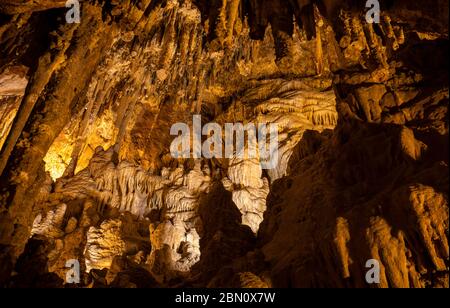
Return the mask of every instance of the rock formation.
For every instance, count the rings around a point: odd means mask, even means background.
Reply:
[[[449,287],[448,204],[448,2],[440,0],[413,2],[405,0],[381,1],[380,23],[368,23],[364,1],[340,0],[166,0],[80,1],[80,23],[68,23],[66,1],[0,1],[0,285],[4,287],[66,287],[67,260],[78,260],[81,272],[78,287]],[[193,127],[193,115],[200,115],[202,123],[217,123],[221,128],[230,123],[277,125],[278,163],[268,170],[261,167],[262,148],[256,157],[241,156],[236,148],[229,157],[175,158],[171,153],[171,126],[178,122]],[[366,281],[367,260],[376,260],[380,267],[380,282],[371,285]],[[250,151],[250,142],[241,151]]]

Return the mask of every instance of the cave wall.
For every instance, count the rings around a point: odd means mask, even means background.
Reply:
[[[66,259],[81,259],[85,286],[195,286],[368,287],[364,280],[366,259],[378,259],[382,266],[381,287],[448,287],[448,16],[448,3],[436,0],[426,6],[408,1],[382,1],[381,24],[367,24],[364,6],[357,1],[267,1],[235,0],[211,1],[82,1],[81,24],[65,24],[65,1],[3,1],[0,5],[0,143],[1,147],[0,228],[1,260],[6,265],[0,283],[10,286],[34,285],[44,276],[56,286],[63,283]],[[275,170],[264,171],[250,159],[173,159],[169,154],[171,124],[178,122],[191,123],[193,114],[201,114],[203,122],[278,123],[280,139],[280,162]],[[45,266],[35,272],[34,280],[24,276],[27,260],[41,259]],[[10,279],[13,270],[19,274]]]

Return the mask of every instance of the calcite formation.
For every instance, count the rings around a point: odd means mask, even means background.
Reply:
[[[448,205],[449,181],[448,156],[448,1],[381,1],[379,23],[369,23],[365,1],[337,0],[166,0],[80,1],[80,23],[66,22],[66,1],[52,0],[18,1],[0,0],[0,287],[74,287],[67,279],[68,263],[76,261],[81,267],[76,287],[382,287],[449,287]],[[273,168],[263,169],[259,148],[256,157],[241,156],[236,148],[230,156],[177,158],[171,154],[171,126],[178,122],[193,127],[193,115],[199,115],[202,123],[272,125],[277,126],[278,160]],[[372,283],[366,279],[368,261],[379,264],[379,281]],[[246,143],[242,151],[249,151],[251,143]]]

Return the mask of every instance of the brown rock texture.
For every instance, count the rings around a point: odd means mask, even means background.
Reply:
[[[166,0],[80,1],[80,23],[66,22],[66,0],[16,1],[0,0],[0,287],[222,287],[267,288],[273,287],[406,288],[449,287],[448,202],[449,187],[448,82],[448,1],[381,1],[380,23],[368,23],[364,1],[340,0]],[[169,131],[177,121],[192,127],[197,114],[203,123],[277,124],[279,158],[275,168],[263,170],[258,158],[241,158],[235,150],[228,158],[174,158],[169,150],[175,137]],[[80,280],[74,285],[67,280],[67,261],[80,264]],[[368,260],[379,263],[379,283],[367,282]]]

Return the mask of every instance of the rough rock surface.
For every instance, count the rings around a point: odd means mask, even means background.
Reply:
[[[81,1],[81,23],[65,23],[65,0],[14,1],[0,0],[0,287],[68,286],[66,260],[79,260],[83,287],[449,287],[448,206],[448,1],[382,1],[380,24],[367,23],[364,1],[200,0]],[[278,124],[279,160],[275,169],[263,170],[257,158],[240,157],[236,150],[227,158],[174,158],[170,155],[171,125],[181,121],[192,128],[193,114],[199,114],[203,123]],[[365,279],[369,258],[380,263],[380,284],[370,285]]]

